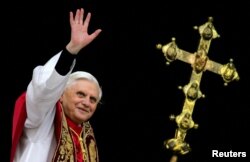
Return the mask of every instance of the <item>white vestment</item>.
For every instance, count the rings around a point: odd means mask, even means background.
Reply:
[[[24,125],[23,133],[17,146],[16,153],[15,152],[14,162],[51,162],[57,145],[54,132],[54,120],[56,109],[56,104],[63,92],[67,81],[72,70],[75,65],[75,59],[72,64],[71,68],[67,75],[63,76],[57,73],[55,69],[55,66],[60,56],[62,51],[61,51],[50,59],[44,66],[38,66],[33,70],[33,74],[32,79],[28,86],[26,94],[26,104],[27,118]]]

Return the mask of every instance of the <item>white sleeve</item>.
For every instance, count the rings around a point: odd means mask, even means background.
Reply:
[[[71,68],[67,75],[63,76],[57,73],[55,69],[56,64],[58,61],[62,51],[61,51],[50,59],[44,66],[38,66],[33,70],[33,74],[32,79],[28,86],[26,96],[26,100],[27,118],[25,122],[25,127],[28,128],[33,128],[37,127],[44,122],[44,119],[49,120],[54,120],[55,110],[54,110],[56,102],[58,101],[62,94],[66,83],[69,76],[75,64],[75,59],[72,64]],[[51,118],[53,119],[47,119],[49,118],[47,117]]]

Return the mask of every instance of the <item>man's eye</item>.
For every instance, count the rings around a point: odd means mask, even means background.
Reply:
[[[95,98],[90,98],[91,103],[95,104],[97,101],[97,99]]]
[[[77,96],[82,97],[84,97],[87,96],[83,93],[79,92],[78,91]]]

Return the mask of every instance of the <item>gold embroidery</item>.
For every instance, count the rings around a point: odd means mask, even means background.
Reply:
[[[97,155],[96,152],[96,147],[95,143],[93,139],[91,139],[90,142],[89,147],[90,161],[92,162],[96,162]]]
[[[84,142],[83,143],[83,138],[82,138],[84,127],[82,130],[80,134],[80,137],[71,127],[70,129],[77,137],[79,141],[82,153],[83,157],[84,161],[85,160],[87,156],[86,157],[86,152],[83,144]]]
[[[78,137],[78,135],[73,129],[69,129],[66,118],[64,113],[62,111],[61,121],[59,116],[59,120],[62,122],[59,126],[61,131],[57,147],[52,161],[55,162],[75,162],[77,161],[75,155],[75,145],[73,142],[71,131],[77,134],[79,141],[80,142],[83,155],[83,161],[86,162],[99,162],[98,152],[96,144],[93,130],[89,122],[87,122],[83,123],[83,127],[82,131]],[[58,127],[54,129],[59,129]]]
[[[73,143],[69,132],[68,127],[64,114],[63,113],[62,127],[61,131],[62,129],[60,144],[59,151],[59,155],[57,159],[58,162],[64,162],[68,161],[72,162],[74,161],[73,150]]]

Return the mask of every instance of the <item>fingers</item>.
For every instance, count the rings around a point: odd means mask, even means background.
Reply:
[[[92,39],[92,40],[96,38],[101,32],[102,30],[101,29],[97,29],[97,30],[90,35],[90,36]]]
[[[87,31],[87,29],[88,29],[91,17],[91,13],[89,12],[86,17],[84,21],[84,9],[82,8],[76,10],[75,17],[73,13],[74,12],[70,12],[70,21],[71,27],[75,26],[76,25],[80,25],[83,30],[81,31]],[[89,36],[93,38],[93,39],[98,36],[101,31],[101,29],[99,29],[97,30]]]
[[[70,17],[70,24],[83,24],[84,11],[82,7],[81,9],[77,9],[76,13],[75,14],[75,18],[72,11],[70,11],[70,15],[69,13]]]
[[[74,20],[76,24],[82,24],[83,18],[83,12],[84,12],[82,8],[81,9],[77,9]]]
[[[70,12],[70,24],[82,24],[87,28],[88,28],[91,17],[91,13],[88,13],[83,23],[84,15],[84,10],[82,7],[81,9],[77,9],[75,16],[74,18],[73,12]]]
[[[87,28],[88,28],[91,17],[91,13],[88,13],[83,25]]]
[[[78,19],[79,23],[79,24],[83,24],[84,11],[82,7],[80,10],[80,14],[79,12],[80,16],[79,14],[79,21]]]

